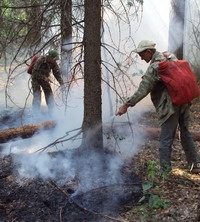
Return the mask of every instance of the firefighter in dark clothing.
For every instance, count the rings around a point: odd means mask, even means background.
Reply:
[[[41,99],[41,89],[43,90],[45,97],[46,103],[48,107],[49,111],[52,111],[54,107],[54,101],[53,92],[50,83],[51,82],[49,77],[51,70],[56,80],[60,83],[58,84],[63,85],[63,79],[62,81],[60,70],[56,60],[58,60],[58,55],[57,51],[53,50],[52,50],[48,52],[48,55],[44,56],[40,56],[35,63],[32,72],[32,80],[33,100],[32,104],[33,106],[33,110],[38,110],[40,109]]]

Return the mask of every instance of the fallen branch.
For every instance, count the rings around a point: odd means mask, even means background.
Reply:
[[[52,129],[54,126],[55,128],[56,122],[54,121],[49,121],[45,122],[36,124],[26,125],[15,128],[13,128],[2,130],[0,132],[0,143],[5,143],[9,141],[10,140],[18,138],[28,138],[32,136],[37,132],[41,130],[45,130]]]
[[[46,150],[48,148],[56,145],[57,144],[69,141],[69,140],[73,140],[79,135],[82,133],[81,128],[77,128],[79,129],[75,129],[67,132],[65,133],[67,134],[57,139],[53,142],[42,148],[41,148],[35,152],[42,152]],[[71,132],[77,131],[75,130],[79,130],[78,133],[68,138],[66,138],[69,134]]]
[[[0,131],[0,143],[5,143],[9,141],[10,140],[20,138],[28,138],[32,136],[37,132],[41,130],[47,130],[52,128],[55,127],[56,123],[55,121],[49,121],[41,123],[28,125],[21,126],[16,128],[12,128]],[[159,139],[160,132],[160,128],[143,127],[145,126],[135,128],[135,127],[131,125],[126,127],[132,127],[132,132],[134,136],[143,136],[144,138],[151,139]],[[104,129],[106,133],[110,133],[114,134],[116,129],[119,129],[123,126],[120,124],[112,126],[104,126]],[[190,131],[194,140],[196,141],[200,141],[200,132],[198,131]],[[62,142],[64,142],[73,138],[65,139],[59,138],[58,140],[44,148],[44,149],[48,147],[56,144]],[[178,131],[175,138],[179,138],[179,132]],[[81,131],[76,134],[80,134]],[[65,136],[63,138],[67,136],[65,134]]]

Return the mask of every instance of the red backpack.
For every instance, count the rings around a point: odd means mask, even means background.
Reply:
[[[200,95],[200,91],[195,75],[191,69],[189,63],[185,60],[166,60],[159,62],[158,69],[158,74],[165,84],[173,104],[176,105],[182,105],[191,101],[196,98]]]
[[[32,74],[32,71],[35,63],[39,57],[39,55],[38,57],[37,55],[33,57],[30,65],[27,71],[27,73]]]

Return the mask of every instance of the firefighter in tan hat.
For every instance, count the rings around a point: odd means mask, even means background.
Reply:
[[[32,80],[33,100],[32,104],[33,106],[33,111],[37,111],[40,109],[41,101],[41,90],[43,90],[45,97],[46,103],[48,106],[49,111],[52,111],[54,107],[54,101],[53,92],[50,84],[51,82],[49,77],[51,70],[56,80],[60,83],[58,84],[63,85],[63,81],[61,75],[59,67],[56,61],[57,60],[59,59],[58,52],[54,50],[49,50],[48,55],[42,56],[40,56],[36,61],[33,67],[31,75],[32,76]]]
[[[151,98],[153,105],[154,105],[158,115],[158,119],[161,127],[160,140],[160,147],[159,151],[160,157],[160,164],[161,172],[171,172],[171,157],[173,140],[174,140],[176,132],[178,125],[180,130],[181,144],[185,153],[189,168],[191,172],[198,173],[200,172],[200,165],[195,147],[195,145],[188,127],[190,107],[190,102],[179,106],[172,104],[170,97],[167,91],[166,87],[161,79],[158,74],[158,63],[163,60],[166,60],[166,56],[162,53],[157,51],[155,47],[156,45],[153,41],[143,40],[138,45],[134,52],[138,54],[142,60],[145,60],[145,62],[150,64],[145,73],[136,92],[132,96],[126,100],[122,106],[120,106],[118,111],[115,115],[119,116],[127,112],[128,108],[136,105],[136,104],[150,93]],[[168,59],[177,60],[176,56],[172,54],[168,53]]]

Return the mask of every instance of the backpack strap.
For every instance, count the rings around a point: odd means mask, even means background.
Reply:
[[[47,64],[46,56],[40,56],[40,57],[37,61],[37,62],[34,67],[34,69],[38,70],[42,68],[43,64]]]

